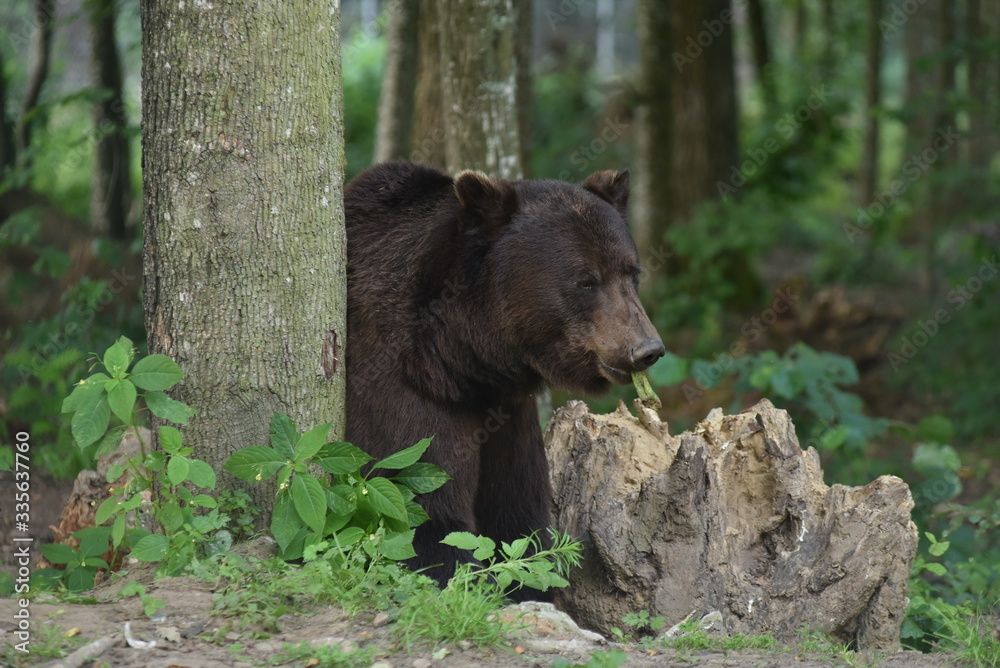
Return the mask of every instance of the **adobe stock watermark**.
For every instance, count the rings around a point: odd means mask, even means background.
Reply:
[[[745,5],[748,0],[733,0],[730,6],[720,12],[717,18],[709,20],[703,20],[701,24],[705,28],[693,36],[689,35],[686,40],[683,51],[673,51],[672,56],[673,63],[679,72],[683,72],[684,66],[692,63],[701,56],[708,47],[733,23],[735,17],[733,8]]]
[[[922,6],[926,4],[927,0],[905,0],[894,5],[893,10],[888,17],[879,20],[878,25],[881,35],[884,38],[902,28],[906,23]]]
[[[931,144],[920,152],[912,155],[901,166],[900,177],[893,180],[886,189],[875,194],[875,200],[866,207],[859,207],[855,224],[845,222],[842,228],[849,241],[853,244],[858,237],[865,235],[875,222],[883,216],[907,191],[912,185],[931,169],[941,156],[955,145],[961,136],[950,125],[947,129],[939,128]]]
[[[574,168],[577,175],[585,174],[593,163],[613,144],[617,142],[630,128],[630,124],[621,121],[621,116],[617,115],[613,118],[606,118],[600,130],[591,142],[585,145],[579,145],[570,156],[569,161]],[[562,170],[558,176],[559,180],[567,181],[573,178],[574,171],[569,170]]]
[[[745,322],[741,329],[741,337],[733,342],[726,351],[717,354],[711,364],[693,377],[694,383],[686,382],[681,387],[688,404],[700,397],[732,368],[736,360],[749,352],[747,345],[755,343],[763,337],[767,329],[776,323],[780,315],[789,311],[799,300],[801,296],[781,287],[775,291],[775,297],[770,306],[758,315]]]
[[[976,271],[969,277],[965,283],[949,291],[946,297],[947,306],[937,309],[929,319],[917,321],[918,330],[901,338],[897,350],[891,351],[887,354],[887,359],[893,371],[896,372],[914,358],[940,331],[941,327],[949,323],[954,315],[966,307],[988,282],[995,278],[998,272],[998,255],[988,258],[984,257]]]
[[[569,18],[580,11],[580,9],[583,5],[587,4],[592,0],[562,0],[555,10],[549,9],[545,11],[545,17],[549,24],[551,30],[555,31],[559,25],[568,22]]]
[[[746,159],[738,165],[731,165],[728,181],[719,180],[716,184],[717,190],[723,201],[727,201],[729,196],[734,194],[759,172],[772,156],[782,148],[783,144],[778,138],[789,141],[801,127],[812,117],[813,113],[825,106],[830,95],[825,84],[813,85],[805,102],[781,117],[775,124],[774,129],[766,139],[754,147],[746,149]]]

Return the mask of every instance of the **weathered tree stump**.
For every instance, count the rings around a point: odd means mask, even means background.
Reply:
[[[552,472],[557,528],[584,542],[584,566],[572,572],[570,588],[558,594],[557,604],[584,626],[607,634],[627,613],[642,610],[664,617],[668,626],[688,617],[720,610],[727,633],[770,633],[785,641],[794,640],[805,624],[859,648],[897,649],[910,569],[919,539],[910,517],[913,502],[907,485],[898,478],[884,475],[865,487],[826,486],[815,450],[801,450],[788,414],[764,400],[742,414],[726,416],[717,408],[691,432],[672,437],[653,412],[636,405],[642,421],[630,415],[623,404],[617,414],[593,416],[582,402],[572,402],[555,414],[545,435]]]

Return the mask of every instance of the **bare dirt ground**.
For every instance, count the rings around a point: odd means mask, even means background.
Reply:
[[[0,599],[0,664],[7,666],[47,665],[102,666],[133,668],[209,668],[259,666],[374,666],[379,668],[502,667],[549,666],[559,656],[575,664],[585,664],[593,654],[627,647],[586,639],[581,634],[538,619],[513,637],[507,646],[482,649],[470,646],[428,647],[408,653],[392,641],[392,621],[367,613],[351,618],[336,608],[318,609],[284,616],[279,622],[281,631],[268,636],[250,631],[237,631],[233,620],[212,615],[212,584],[183,576],[147,584],[147,590],[165,603],[161,621],[148,620],[137,597],[119,598],[117,592],[123,583],[101,585],[95,592],[96,604],[81,604],[35,601],[30,604],[31,642],[28,655],[16,651],[10,646],[21,641],[15,635],[17,603],[14,599]],[[955,657],[945,654],[925,655],[913,652],[836,655],[811,654],[787,648],[772,651],[680,652],[671,649],[647,653],[632,647],[625,665],[631,667],[696,665],[712,668],[805,668],[842,665],[935,668],[952,665]],[[369,656],[310,662],[307,657],[282,653],[287,644],[298,645],[304,641],[313,647],[339,648],[341,652],[370,651]],[[49,651],[54,645],[73,650],[100,639],[107,639],[96,661],[60,662]],[[134,640],[157,643],[152,648],[138,649],[128,646],[123,635],[126,621]]]

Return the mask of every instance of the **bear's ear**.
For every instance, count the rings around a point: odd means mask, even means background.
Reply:
[[[467,226],[487,228],[506,223],[517,210],[517,196],[512,184],[502,179],[494,179],[481,172],[475,171],[462,171],[455,179],[454,186],[455,194],[463,209],[470,216],[464,216]]]
[[[595,172],[587,178],[582,187],[613,205],[623,217],[627,217],[627,207],[629,196],[630,175],[628,170],[617,171],[604,170]]]

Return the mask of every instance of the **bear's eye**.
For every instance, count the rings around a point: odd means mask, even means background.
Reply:
[[[578,280],[577,285],[578,288],[586,290],[590,290],[594,289],[597,285],[597,280],[590,276],[582,278]]]

